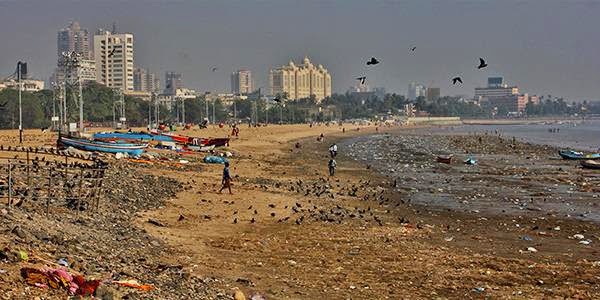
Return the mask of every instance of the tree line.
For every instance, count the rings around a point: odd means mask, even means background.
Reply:
[[[371,118],[375,116],[387,114],[395,115],[403,114],[407,104],[412,104],[416,110],[428,112],[432,116],[454,116],[471,118],[501,117],[507,115],[503,108],[493,108],[467,101],[460,97],[441,97],[429,102],[422,96],[412,102],[402,95],[391,93],[381,97],[368,93],[348,93],[344,94],[334,94],[319,103],[314,97],[286,102],[285,97],[279,102],[265,100],[257,94],[251,94],[247,100],[236,100],[228,105],[219,99],[209,100],[204,96],[185,100],[185,120],[189,123],[201,123],[206,117],[212,122],[226,122],[235,119],[242,122],[273,123],[295,123],[313,121],[328,121]],[[114,90],[96,83],[89,83],[83,88],[84,110],[84,121],[110,126],[113,120],[115,102],[121,98]],[[38,128],[50,126],[51,116],[59,114],[59,104],[52,90],[44,90],[36,92],[22,92],[23,124],[25,128]],[[600,114],[600,102],[568,102],[563,99],[549,95],[541,98],[539,104],[527,103],[524,114],[528,116],[571,115]],[[0,128],[18,128],[18,102],[17,91],[12,89],[0,90],[0,105],[5,104],[0,110]],[[154,116],[154,105],[146,101],[125,95],[125,113],[130,126],[147,126],[149,111]],[[67,94],[67,112],[69,122],[77,122],[79,118],[79,110],[76,92],[69,90]],[[160,120],[165,123],[175,122],[179,119],[178,112],[182,112],[181,103],[177,101],[169,111],[166,107],[160,107]]]

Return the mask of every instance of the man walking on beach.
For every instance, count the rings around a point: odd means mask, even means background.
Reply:
[[[336,165],[336,161],[332,158],[333,159],[330,159],[328,164],[329,170],[329,172],[330,176],[334,176],[335,174]]]
[[[228,188],[230,194],[233,194],[231,188],[231,181],[232,179],[230,175],[229,166],[229,162],[225,162],[223,172],[222,183],[222,187],[219,191],[219,194],[222,193],[223,189]]]
[[[331,158],[335,158],[337,154],[337,146],[335,143],[331,145],[329,149],[330,154]]]

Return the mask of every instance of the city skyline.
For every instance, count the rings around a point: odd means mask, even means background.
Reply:
[[[413,81],[440,87],[443,95],[472,94],[473,88],[485,86],[487,77],[501,76],[524,87],[533,94],[550,94],[575,100],[600,98],[600,89],[596,83],[600,66],[594,54],[600,43],[593,31],[600,23],[595,17],[600,11],[600,5],[588,2],[564,3],[560,1],[547,1],[540,3],[510,1],[478,3],[472,2],[439,2],[435,1],[362,3],[357,1],[316,3],[295,4],[288,2],[239,2],[199,3],[188,1],[169,2],[156,0],[131,3],[109,0],[92,2],[59,0],[48,3],[41,1],[0,1],[0,39],[12,41],[1,45],[0,69],[4,73],[10,72],[18,60],[28,61],[34,77],[48,79],[56,63],[56,32],[73,20],[92,32],[99,27],[108,28],[115,21],[121,30],[136,34],[136,64],[155,70],[176,70],[184,75],[185,85],[198,90],[228,91],[230,73],[244,65],[254,73],[256,87],[268,88],[268,69],[284,64],[291,58],[298,60],[306,55],[328,67],[335,79],[334,92],[340,93],[353,84],[356,76],[367,75],[370,86],[384,86],[391,92],[406,94],[408,84]],[[491,64],[487,70],[477,72],[473,69],[481,55]],[[369,56],[381,58],[382,64],[366,70],[364,63]],[[449,85],[449,78],[461,75],[466,84],[459,87]],[[557,15],[562,17],[551,22],[543,21]],[[133,9],[138,12],[133,18],[126,12]],[[305,15],[311,15],[311,22],[304,24]],[[20,34],[14,34],[14,24],[18,24]],[[353,22],[359,16],[369,22]],[[292,25],[296,34],[288,37]],[[417,47],[413,54],[409,49],[413,45]],[[114,10],[116,4],[122,5],[122,9]],[[209,71],[216,64],[218,72]],[[245,21],[248,26],[237,26]],[[11,15],[10,11],[22,11]]]

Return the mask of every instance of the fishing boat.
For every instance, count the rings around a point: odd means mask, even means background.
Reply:
[[[57,144],[62,148],[68,147],[70,146],[77,149],[88,151],[102,152],[109,153],[126,153],[132,156],[137,156],[141,155],[148,144],[119,143],[110,143],[91,140],[77,138],[65,137],[59,137]]]
[[[229,144],[230,139],[228,138],[207,138],[209,139],[205,139],[204,144],[206,146],[210,146],[214,145],[216,147],[228,146]]]
[[[145,141],[173,141],[170,137],[152,134],[144,132],[100,132],[93,135],[94,140],[109,142],[110,141],[124,141],[128,142]]]
[[[599,162],[595,160],[581,160],[580,163],[583,168],[590,169],[600,169],[600,162]]]
[[[202,152],[207,152],[213,150],[215,147],[215,145],[207,146],[191,145],[187,145],[184,149],[189,150],[187,151]]]
[[[586,154],[582,152],[579,152],[571,150],[561,150],[557,153],[564,159],[569,160],[587,160],[600,159],[600,153],[594,153]]]
[[[450,164],[452,161],[453,155],[441,155],[437,156],[437,161],[441,163],[443,163]]]
[[[187,136],[179,135],[171,133],[163,132],[155,130],[154,130],[150,132],[151,135],[157,137],[157,138],[168,139],[168,141],[171,141],[183,144],[185,144],[189,142],[191,138]]]

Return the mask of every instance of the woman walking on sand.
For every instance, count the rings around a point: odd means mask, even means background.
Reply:
[[[229,166],[229,162],[225,162],[223,172],[222,182],[222,186],[220,190],[219,189],[219,194],[222,193],[223,189],[227,188],[228,189],[230,194],[233,194],[231,188],[231,181],[232,179],[230,175]]]

